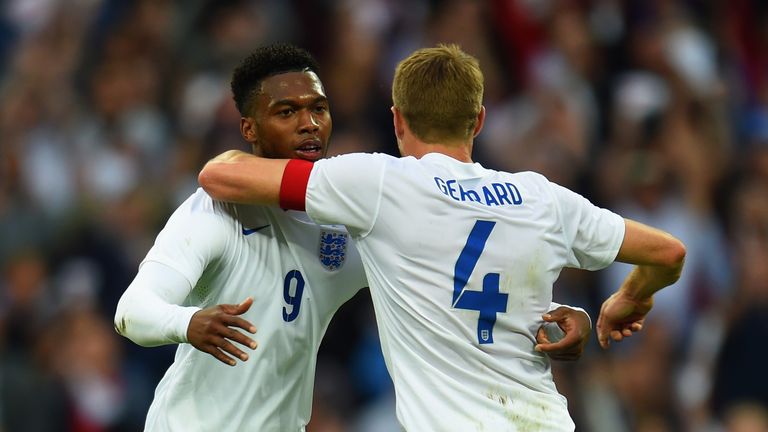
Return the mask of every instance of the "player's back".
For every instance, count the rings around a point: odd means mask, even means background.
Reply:
[[[393,259],[369,276],[372,288],[380,282],[384,289],[372,289],[378,313],[393,315],[380,321],[392,345],[388,353],[395,378],[402,382],[397,396],[402,415],[412,417],[402,419],[410,430],[475,430],[473,422],[484,430],[527,430],[539,424],[541,430],[569,430],[566,402],[553,386],[548,360],[534,351],[535,333],[551,301],[552,285],[563,264],[564,247],[555,231],[558,217],[551,198],[532,174],[511,176],[481,169],[477,164],[429,163],[447,157],[431,154],[419,161],[402,159],[402,170],[391,167],[386,177],[377,227],[361,243],[361,250],[391,248]],[[433,409],[451,400],[457,405],[445,410]],[[431,419],[421,413],[433,411]]]
[[[583,198],[547,181],[543,176],[533,173],[510,174],[485,169],[478,164],[463,163],[442,154],[431,153],[420,159],[365,155],[325,162],[309,183],[307,209],[318,220],[338,221],[348,212],[349,230],[355,234],[370,284],[385,357],[396,387],[398,418],[409,431],[474,430],[515,431],[573,431],[564,396],[559,395],[552,380],[549,361],[543,354],[534,351],[535,334],[552,299],[552,285],[563,267],[600,268],[614,260],[621,219],[584,203]],[[360,169],[358,182],[347,197],[329,196],[332,202],[350,201],[337,212],[320,210],[325,203],[317,199],[324,190],[323,184],[343,184],[345,179],[334,178],[325,183],[326,173],[339,172],[338,162],[348,169]],[[604,235],[608,250],[600,251],[601,244],[595,243],[593,252],[584,240],[592,241],[590,229],[601,230],[599,226],[585,227],[584,218],[601,222],[601,216],[612,223]]]

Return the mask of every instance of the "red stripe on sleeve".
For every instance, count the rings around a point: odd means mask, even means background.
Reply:
[[[279,202],[281,208],[293,210],[305,211],[305,198],[309,177],[314,163],[305,160],[293,159],[288,162],[283,173],[280,190]]]

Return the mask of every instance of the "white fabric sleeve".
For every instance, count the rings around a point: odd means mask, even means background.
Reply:
[[[192,287],[185,276],[172,268],[158,262],[149,261],[142,264],[137,275],[119,300],[114,321],[118,333],[143,346],[149,347],[167,344],[187,342],[187,329],[193,314],[201,309],[197,307],[180,305],[190,293]]]
[[[354,153],[321,160],[315,163],[309,178],[306,196],[306,213],[318,224],[343,224],[355,235],[365,236],[372,228],[378,214],[384,175],[388,161],[395,160],[392,156],[381,154]]]
[[[570,252],[568,259],[568,266],[588,270],[599,270],[611,264],[615,259],[622,244],[625,230],[625,223],[622,217],[608,210],[594,205],[584,197],[576,193],[554,183],[549,183],[554,194],[561,216],[566,244],[570,247]]]
[[[115,325],[118,332],[140,345],[147,346],[187,342],[187,328],[192,315],[201,308],[182,306],[208,265],[221,257],[226,249],[228,236],[234,229],[227,220],[217,213],[214,202],[199,189],[173,213],[140,266],[136,277],[120,299],[115,318]]]
[[[144,262],[152,261],[164,264],[182,274],[193,288],[197,283],[199,278],[210,263],[216,261],[224,254],[227,247],[227,243],[233,232],[238,232],[232,221],[223,217],[216,212],[213,201],[207,196],[197,195],[180,206],[169,219],[166,225],[158,235],[153,246],[145,257]]]

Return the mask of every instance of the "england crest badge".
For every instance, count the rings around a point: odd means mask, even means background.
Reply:
[[[339,269],[343,264],[345,260],[348,241],[348,233],[343,232],[322,230],[320,236],[319,258],[321,263],[327,270],[334,271]]]

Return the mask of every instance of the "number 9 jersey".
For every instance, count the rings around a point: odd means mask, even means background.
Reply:
[[[370,286],[385,359],[396,388],[398,421],[409,431],[517,431],[574,431],[565,400],[553,383],[548,356],[534,350],[536,332],[552,299],[553,284],[564,267],[598,270],[613,262],[624,238],[624,219],[533,172],[507,173],[487,169],[476,163],[464,163],[437,152],[420,158],[396,158],[380,154],[350,154],[315,162],[306,189],[306,211],[318,223],[345,224],[357,243]]]
[[[187,343],[178,346],[174,362],[158,385],[145,424],[146,431],[261,431],[268,432],[303,431],[310,417],[317,351],[332,316],[339,307],[367,284],[359,256],[345,229],[340,226],[317,226],[304,213],[263,206],[230,204],[212,200],[202,189],[198,189],[172,215],[142,264],[158,263],[183,276],[190,289],[182,305],[204,308],[220,304],[235,304],[250,296],[255,302],[242,317],[257,327],[257,333],[253,337],[259,344],[256,350],[244,349],[251,357],[232,368]],[[139,298],[135,307],[143,307]]]

